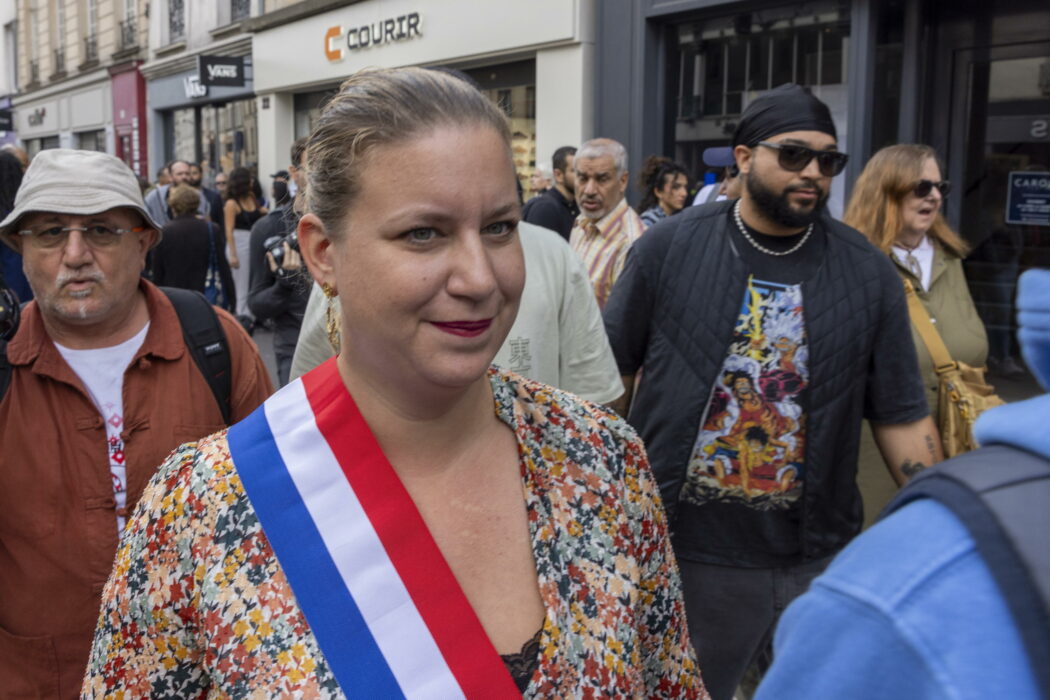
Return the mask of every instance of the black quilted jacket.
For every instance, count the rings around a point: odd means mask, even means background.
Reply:
[[[727,230],[730,201],[693,207],[656,225],[634,244],[604,313],[607,332],[622,375],[634,375],[644,365],[644,374],[627,419],[642,436],[671,520],[676,551],[683,558],[731,565],[760,566],[746,555],[728,558],[705,544],[703,533],[682,525],[693,520],[686,511],[703,507],[678,501],[698,427],[725,358],[746,286],[748,271]],[[816,274],[802,284],[810,369],[806,448],[806,472],[799,527],[801,561],[812,560],[836,552],[860,529],[863,508],[855,481],[861,417],[886,424],[917,421],[928,413],[911,337],[903,288],[890,260],[853,229],[827,216],[818,223],[826,232],[825,259]]]

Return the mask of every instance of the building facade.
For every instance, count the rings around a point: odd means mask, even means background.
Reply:
[[[490,0],[480,3],[469,0],[362,0],[358,2],[309,1],[287,3],[250,21],[260,144],[259,149],[260,173],[287,167],[290,142],[309,133],[326,98],[350,75],[363,67],[436,66],[459,69],[473,78],[482,90],[501,105],[511,120],[515,161],[524,189],[537,161],[548,163],[556,147],[579,143],[592,135],[592,110],[595,0]]]
[[[18,91],[17,49],[18,41],[17,7],[12,3],[0,3],[0,145],[17,143],[17,139],[11,107],[11,99]]]
[[[139,175],[146,176],[144,117],[145,98],[140,79],[135,79],[145,43],[146,0],[20,0],[17,4],[17,81],[22,93],[12,99],[14,125],[19,138],[31,156],[43,149],[61,147],[97,150],[119,155]]]
[[[846,174],[835,183],[829,208],[839,214],[850,187],[874,151],[888,144],[918,142],[934,145],[944,162],[944,177],[954,184],[946,205],[947,218],[973,249],[965,264],[971,291],[989,333],[991,366],[1001,370],[996,382],[1025,381],[1020,370],[1013,299],[1018,274],[1026,268],[1050,266],[1050,6],[1043,0],[1003,0],[991,3],[974,0],[833,0],[724,2],[713,0],[605,0],[597,5],[593,132],[623,141],[635,161],[654,152],[680,159],[698,177],[705,171],[700,155],[705,147],[727,145],[744,107],[766,90],[789,81],[808,86],[830,106],[839,130],[839,144],[851,157]]]
[[[206,184],[212,184],[215,174],[243,166],[256,169],[258,161],[257,116],[252,77],[251,38],[244,32],[244,23],[265,4],[249,0],[154,0],[149,25],[150,50],[148,60],[141,68],[148,94],[149,154],[158,167],[176,158],[201,163]],[[245,79],[239,87],[206,86],[200,78],[199,63],[202,56],[222,57],[243,62]]]

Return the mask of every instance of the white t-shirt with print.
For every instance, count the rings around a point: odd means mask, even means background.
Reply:
[[[118,512],[126,506],[126,468],[123,436],[124,423],[122,393],[124,373],[144,341],[150,325],[148,321],[140,332],[131,338],[115,346],[93,349],[70,349],[56,342],[55,346],[65,360],[81,380],[102,416],[106,428],[111,478]],[[118,532],[122,532],[125,524],[125,517],[117,515]]]

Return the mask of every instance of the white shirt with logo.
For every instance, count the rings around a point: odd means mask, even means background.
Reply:
[[[102,416],[106,429],[109,459],[109,468],[118,512],[117,519],[118,533],[123,531],[126,518],[120,514],[126,506],[126,469],[123,434],[124,422],[122,393],[124,373],[144,341],[150,325],[148,321],[140,332],[131,338],[115,346],[93,349],[70,349],[55,342],[55,346],[65,360],[81,380]]]

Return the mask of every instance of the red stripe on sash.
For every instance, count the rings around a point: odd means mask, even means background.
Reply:
[[[307,396],[314,411],[318,427],[333,452],[440,650],[467,698],[521,698],[506,667],[490,640],[407,491],[386,457],[341,379],[334,358],[303,378]]]

